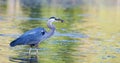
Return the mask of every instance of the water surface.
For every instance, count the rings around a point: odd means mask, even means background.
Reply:
[[[38,0],[34,1],[24,0],[15,0],[17,1],[11,0],[0,0],[0,51],[0,63],[119,63],[120,53],[120,27],[119,22],[120,24],[120,17],[119,19],[120,14],[120,10],[118,1],[111,1],[113,0],[108,1],[104,1],[98,0],[99,1],[92,0],[88,2],[88,0],[82,1],[84,0],[77,0],[71,1],[73,0],[66,1],[68,0],[61,2],[62,1],[48,0]],[[46,25],[46,23],[49,17],[52,17],[50,16],[54,16],[60,18],[61,18],[66,22],[62,23],[54,23],[56,27],[56,31],[54,35],[50,38],[46,40],[39,44],[39,52],[37,55],[34,48],[33,47],[31,55],[28,54],[29,48],[31,47],[27,46],[18,46],[11,48],[9,45],[9,43],[21,35],[25,32],[32,29],[32,28],[39,27],[44,27],[48,32],[49,30]]]

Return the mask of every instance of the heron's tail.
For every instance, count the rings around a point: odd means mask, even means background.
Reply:
[[[10,43],[11,48],[12,47],[16,46],[16,45],[15,41],[14,41]]]

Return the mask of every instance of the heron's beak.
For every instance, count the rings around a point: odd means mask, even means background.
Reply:
[[[60,19],[54,19],[57,21],[61,21],[62,24],[64,21],[65,20]]]

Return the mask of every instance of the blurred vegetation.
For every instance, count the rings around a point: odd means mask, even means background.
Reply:
[[[7,11],[7,7],[6,3],[7,5],[7,0],[0,0],[0,15],[3,15],[4,17],[4,13],[5,15]],[[4,10],[4,11],[3,12],[3,10]]]

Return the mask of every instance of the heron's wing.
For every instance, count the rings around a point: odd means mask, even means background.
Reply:
[[[46,33],[46,30],[44,28],[38,27],[40,28],[35,28],[26,32],[18,38],[10,43],[10,46],[23,45],[31,44],[35,44],[39,42],[44,34]]]

